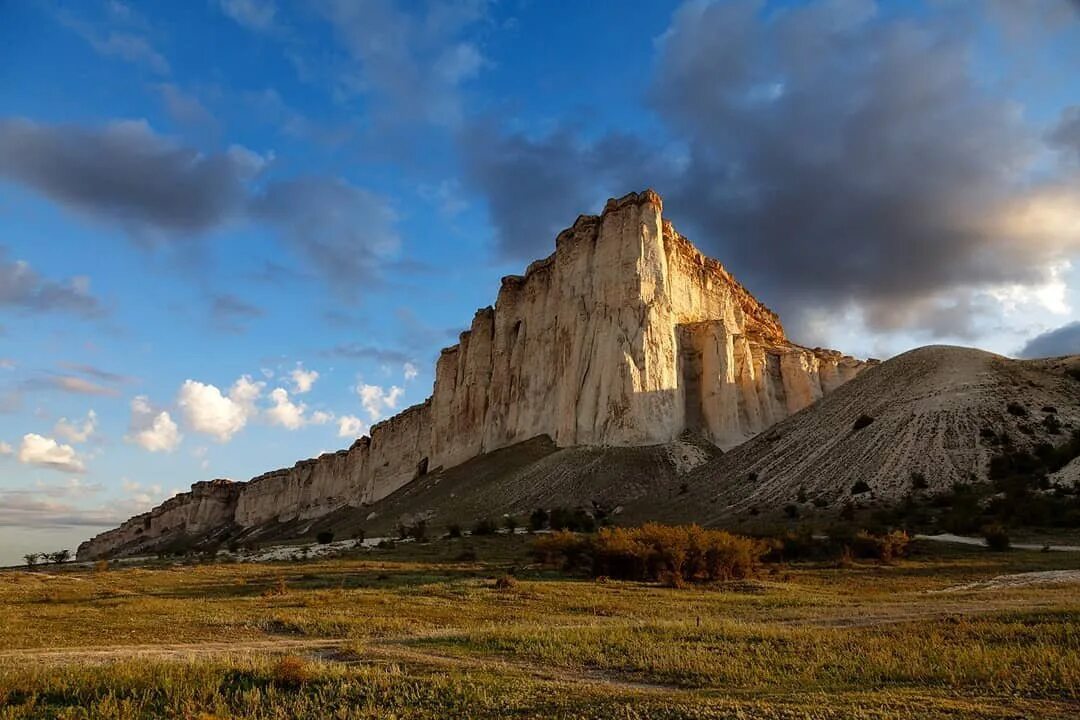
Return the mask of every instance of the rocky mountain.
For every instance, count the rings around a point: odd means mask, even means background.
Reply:
[[[244,533],[361,510],[420,479],[429,478],[481,456],[544,436],[554,448],[626,448],[671,445],[687,432],[720,449],[731,449],[830,393],[871,365],[831,350],[805,348],[788,341],[778,316],[759,302],[716,261],[703,255],[662,216],[662,198],[648,190],[608,202],[600,216],[583,216],[557,237],[555,253],[530,265],[524,275],[504,277],[495,305],[478,311],[457,345],[444,349],[438,360],[432,397],[373,427],[349,448],[231,485],[215,480],[210,497],[202,485],[81,545],[80,559],[149,551],[184,537],[197,539],[209,532],[206,517],[221,523],[214,532]]]

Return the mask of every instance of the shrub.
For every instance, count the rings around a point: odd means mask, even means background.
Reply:
[[[552,530],[567,530],[579,532],[592,532],[596,526],[595,519],[587,512],[580,508],[572,510],[561,507],[556,507],[551,510],[549,517],[549,525]]]
[[[310,669],[304,659],[294,655],[287,655],[277,660],[272,669],[272,678],[274,683],[279,686],[289,688],[297,688],[309,681],[311,677]]]
[[[756,574],[760,560],[769,547],[763,542],[717,530],[706,530],[697,525],[681,526],[667,526],[649,523],[639,528],[602,528],[592,542],[593,575],[633,580],[662,581],[670,585],[678,585],[684,582],[718,581],[745,578]]]
[[[425,542],[427,539],[427,529],[426,520],[422,519],[419,520],[410,528],[409,533],[417,542]]]
[[[353,539],[357,541],[362,544],[365,539],[365,530],[361,528],[356,530],[353,534]]]
[[[514,534],[516,530],[520,525],[518,518],[512,514],[504,517],[503,524],[507,531],[512,535]]]
[[[1028,417],[1028,410],[1021,404],[1014,402],[1009,402],[1006,407],[1007,412],[1012,415],[1018,417]]]
[[[871,489],[868,483],[864,480],[860,480],[855,483],[852,487],[850,491],[852,495],[856,495],[863,494],[871,491]]]
[[[799,516],[799,507],[794,504],[789,504],[784,507],[785,515],[790,519],[797,519]]]
[[[333,542],[334,537],[334,533],[329,530],[324,530],[317,533],[316,538],[317,542],[324,545]]]
[[[109,569],[109,561],[106,559],[101,559],[95,562],[94,567],[95,572],[100,573],[107,572]]]
[[[537,561],[550,566],[561,566],[567,569],[572,569],[577,566],[580,560],[586,551],[588,543],[585,539],[570,531],[560,530],[547,535],[538,537],[533,541],[531,549],[534,557]]]
[[[844,503],[839,514],[841,520],[849,521],[855,519],[856,509],[854,504],[849,500]]]
[[[890,562],[907,554],[910,538],[905,531],[895,531],[882,535],[874,535],[865,531],[859,531],[854,537],[851,546],[852,554],[859,558],[874,559]]]
[[[920,472],[912,471],[910,476],[911,486],[912,490],[924,490],[928,488],[929,484],[924,474]]]
[[[991,551],[998,552],[1003,552],[1009,550],[1011,545],[1011,541],[1007,531],[1001,524],[993,524],[983,527],[982,534],[987,546]]]
[[[517,586],[517,580],[512,576],[507,574],[499,577],[495,580],[494,587],[496,589],[503,590],[512,589]]]
[[[547,511],[541,508],[537,508],[530,514],[529,521],[529,527],[530,531],[535,532],[543,529],[547,526],[549,517]]]
[[[476,522],[471,533],[476,536],[483,536],[494,535],[497,531],[497,526],[495,522],[489,518],[482,518]]]
[[[70,550],[64,549],[48,554],[48,559],[55,564],[62,564],[66,562],[71,558],[71,554]]]
[[[874,422],[874,418],[865,414],[862,414],[854,421],[853,430],[858,431],[868,426]]]
[[[462,537],[462,529],[460,525],[455,523],[448,526],[447,533],[449,538],[458,538]]]
[[[1047,414],[1044,418],[1042,423],[1045,429],[1051,434],[1060,434],[1062,426],[1056,414]]]
[[[30,553],[23,556],[25,564],[28,569],[33,569],[37,564],[39,560],[43,556],[37,553]]]

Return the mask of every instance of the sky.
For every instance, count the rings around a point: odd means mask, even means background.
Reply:
[[[612,197],[652,186],[679,231],[724,264],[761,300],[779,312],[793,341],[881,359],[930,342],[976,346],[1014,357],[1080,353],[1080,3],[1076,0],[601,1],[195,0],[186,3],[14,0],[0,4],[0,563],[17,561],[24,553],[69,548],[203,479],[242,479],[352,444],[369,426],[430,395],[435,358],[497,294],[499,278],[553,252],[555,234]]]

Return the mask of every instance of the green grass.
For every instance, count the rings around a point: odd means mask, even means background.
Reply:
[[[894,564],[770,566],[758,580],[676,590],[633,582],[593,582],[530,565],[526,537],[440,541],[327,560],[267,565],[222,564],[52,570],[0,573],[0,718],[318,718],[571,717],[590,718],[1075,717],[1080,711],[1080,595],[1077,584],[988,591],[938,592],[944,589],[1008,573],[1080,567],[1080,557],[1066,553],[1002,552],[918,544],[914,558]],[[299,686],[275,681],[274,662],[282,652],[304,656],[310,672]],[[510,587],[497,588],[494,579],[510,572],[519,580]],[[93,654],[116,646],[158,646],[191,643],[186,647],[123,649]],[[479,561],[458,561],[465,546],[475,549]]]

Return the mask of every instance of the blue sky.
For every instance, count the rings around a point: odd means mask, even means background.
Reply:
[[[350,444],[368,425],[430,395],[434,358],[496,294],[499,278],[552,251],[555,232],[613,195],[655,186],[677,228],[732,269],[763,301],[780,311],[795,341],[881,357],[932,341],[975,345],[1011,355],[1027,352],[1080,352],[1074,258],[1080,243],[1080,4],[1069,0],[1009,2],[629,2],[625,3],[198,0],[188,3],[23,1],[0,7],[0,563],[26,552],[68,546],[205,478],[244,478]]]

